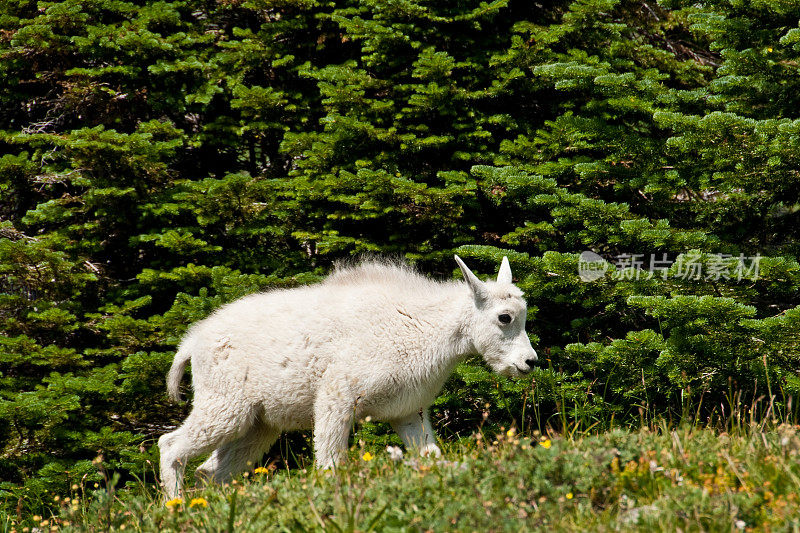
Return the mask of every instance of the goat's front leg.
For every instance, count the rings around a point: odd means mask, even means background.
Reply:
[[[351,397],[340,383],[334,381],[323,384],[317,394],[314,406],[314,448],[317,467],[321,469],[333,468],[343,460],[347,453],[349,435],[353,419],[356,400]]]
[[[418,412],[406,417],[391,421],[392,427],[401,438],[407,449],[417,449],[422,456],[433,455],[437,457],[441,456],[441,451],[436,443],[436,436],[431,425],[427,408],[421,408]]]

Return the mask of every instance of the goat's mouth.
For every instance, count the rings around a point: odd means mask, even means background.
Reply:
[[[518,372],[523,375],[528,375],[526,374],[530,373],[531,369],[522,369],[518,366],[515,364],[513,365],[517,371]]]

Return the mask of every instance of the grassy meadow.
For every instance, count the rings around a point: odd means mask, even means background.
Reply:
[[[89,498],[82,497],[85,487],[74,486],[71,498],[57,498],[60,512],[52,516],[33,516],[21,521],[6,517],[5,531],[312,531],[512,531],[531,530],[566,531],[799,531],[800,527],[800,429],[790,424],[750,424],[722,430],[688,426],[670,428],[665,424],[637,430],[613,429],[597,434],[518,434],[514,428],[494,434],[475,433],[471,438],[446,445],[442,458],[394,457],[385,448],[361,441],[352,448],[349,461],[338,471],[317,471],[310,462],[291,468],[260,466],[229,484],[189,490],[185,499],[164,501],[152,484],[132,483],[116,488],[113,474],[106,474],[107,484]]]

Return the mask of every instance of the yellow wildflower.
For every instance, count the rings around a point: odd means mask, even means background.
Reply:
[[[510,428],[506,433],[507,437],[512,438],[516,435],[516,429],[514,428]]]
[[[254,473],[259,474],[264,474],[269,473],[269,469],[265,467],[261,466],[263,467],[259,467],[254,470]]]
[[[371,461],[374,457],[370,452],[366,452],[362,457],[363,460],[366,461]]]
[[[572,492],[568,492],[565,496],[567,500],[569,500],[573,498],[574,496]]]
[[[550,439],[544,439],[541,443],[540,441],[540,445],[546,449],[549,449],[552,445],[552,443]]]
[[[178,506],[184,503],[183,499],[178,497],[170,500],[165,503],[166,507],[171,508]]]
[[[204,508],[208,506],[208,501],[201,497],[198,498],[193,498],[190,503],[190,507],[192,507],[199,506]]]

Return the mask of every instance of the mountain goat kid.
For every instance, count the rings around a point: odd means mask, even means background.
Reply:
[[[224,481],[261,458],[283,431],[313,428],[316,465],[330,469],[345,457],[352,421],[366,417],[390,422],[406,446],[423,454],[440,454],[427,411],[456,364],[469,354],[479,353],[495,372],[512,377],[530,372],[538,358],[525,332],[526,303],[515,284],[507,258],[503,258],[496,281],[482,282],[455,256],[466,282],[438,282],[425,278],[407,266],[374,261],[337,270],[320,284],[250,295],[226,305],[192,327],[181,342],[168,376],[168,392],[173,399],[179,399],[179,384],[187,363],[191,360],[194,401],[192,412],[178,429],[159,438],[161,482],[170,499],[180,494],[185,465],[193,457],[212,452],[196,473],[205,480]]]

